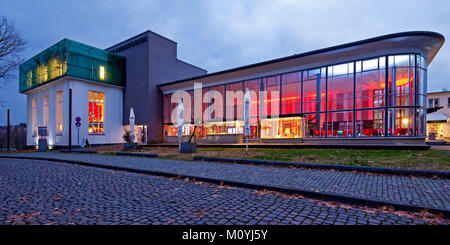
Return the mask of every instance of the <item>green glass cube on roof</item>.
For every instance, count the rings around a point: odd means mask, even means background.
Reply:
[[[63,77],[69,77],[109,84],[120,86],[125,86],[125,57],[108,52],[107,51],[67,39],[63,39],[54,45],[48,48],[20,65],[19,70],[19,90],[21,93],[39,86],[53,81]]]

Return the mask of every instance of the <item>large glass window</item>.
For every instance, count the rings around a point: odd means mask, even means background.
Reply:
[[[420,136],[425,136],[427,132],[426,131],[427,122],[426,121],[426,109],[422,108],[416,108],[416,117],[414,126],[415,128],[415,135]]]
[[[57,91],[56,94],[56,116],[55,114],[56,122],[56,135],[62,135],[63,127],[63,92],[61,91]]]
[[[290,114],[301,113],[301,72],[294,72],[292,73],[284,74],[282,77],[282,90],[281,94],[282,98],[282,109],[281,114]]]
[[[310,70],[303,72],[303,113],[307,113],[325,111],[326,89],[326,71],[324,67],[320,69],[316,69]]]
[[[101,92],[89,91],[89,111],[88,130],[89,134],[103,134],[104,132],[104,93]]]
[[[414,118],[414,109],[412,108],[390,108],[388,111],[388,135],[393,136],[412,136],[413,134],[413,130],[414,124],[413,126]]]
[[[289,117],[285,118],[263,119],[261,121],[261,138],[302,138],[302,117]]]
[[[260,98],[259,97],[259,93],[261,89],[261,80],[259,79],[255,79],[253,80],[249,80],[244,82],[244,92],[248,88],[250,92],[251,97],[250,116],[250,133],[249,138],[258,138],[259,136],[259,112],[260,108],[259,103]]]
[[[385,58],[383,58],[360,61],[356,62],[356,101],[356,109],[383,107],[385,98],[385,72],[384,68],[385,64]]]
[[[351,111],[346,111],[342,112],[332,112],[327,114],[328,118],[327,123],[328,121],[328,127],[327,131],[328,133],[328,137],[351,137],[353,133],[353,112]]]
[[[206,123],[207,133],[209,135],[230,134],[243,134],[243,121],[230,121],[226,122],[214,122]]]
[[[261,118],[263,115],[268,117],[273,116],[278,116],[280,112],[279,110],[280,106],[280,76],[276,75],[278,76],[273,76],[265,78],[263,80],[264,91],[268,92],[267,93],[266,98],[263,98],[263,104],[261,110]]]
[[[53,79],[62,75],[63,73],[63,65],[60,59],[56,58],[52,58],[49,63],[50,67],[50,79]]]
[[[355,127],[355,137],[381,136],[385,135],[384,134],[384,110],[356,110]]]
[[[223,91],[240,91],[244,92],[249,89],[251,94],[250,131],[250,138],[296,138],[299,134],[303,137],[347,137],[404,136],[425,135],[426,98],[427,76],[426,72],[427,60],[419,55],[406,54],[376,57],[365,60],[360,60],[313,69],[279,74],[277,75],[212,87],[203,89],[203,94],[212,89]],[[209,134],[222,134],[238,132],[237,127],[229,127],[224,124],[217,123],[213,126],[201,129]],[[240,102],[234,98],[234,103],[225,103],[225,114],[228,110],[232,114],[228,121],[243,121],[238,114]],[[260,98],[260,91],[266,92],[266,98]],[[297,120],[294,114],[302,114],[302,120]],[[279,113],[283,115],[281,119],[272,118]],[[211,103],[203,103],[204,111]],[[431,101],[429,106],[434,106],[435,101]],[[164,117],[166,122],[166,112],[170,107],[165,110]],[[301,130],[296,129],[300,123]],[[286,117],[295,117],[292,120]]]
[[[354,62],[327,67],[328,69],[328,111],[350,110],[353,109],[353,72],[353,68]]]
[[[305,137],[323,137],[326,135],[325,122],[325,113],[319,113],[315,114],[309,114],[305,115]]]
[[[414,55],[398,55],[394,56],[389,56],[388,85],[388,106],[414,106],[414,85],[415,81],[414,74]]]
[[[225,112],[226,119],[235,120],[243,120],[243,99],[244,93],[243,89],[243,85],[242,81],[237,83],[227,84],[226,87],[226,94],[224,95],[228,100],[228,97],[230,101],[226,100],[224,96],[224,98],[226,101],[226,114]]]

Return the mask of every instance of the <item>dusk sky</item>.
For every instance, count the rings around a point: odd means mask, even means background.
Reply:
[[[178,42],[178,58],[213,72],[299,53],[396,32],[411,31],[434,31],[443,34],[446,38],[450,38],[450,3],[446,1],[316,1],[305,0],[301,1],[211,1],[122,1],[118,0],[102,1],[89,0],[67,1],[11,1],[1,0],[0,14],[10,18],[29,43],[23,55],[26,60],[65,37],[100,48],[105,48],[147,30],[151,30]],[[12,108],[12,124],[26,122],[26,96],[18,93],[18,77],[0,84],[0,125],[6,124],[6,108]],[[428,92],[440,91],[444,88],[450,89],[450,47],[446,42],[428,68]]]

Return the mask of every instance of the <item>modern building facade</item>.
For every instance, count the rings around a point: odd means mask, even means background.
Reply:
[[[129,110],[133,107],[136,117],[138,140],[143,143],[160,142],[178,142],[176,124],[172,118],[178,104],[173,95],[185,90],[189,96],[183,98],[186,119],[182,130],[185,140],[194,135],[197,142],[210,143],[240,143],[243,139],[243,92],[251,91],[250,122],[250,141],[257,143],[313,143],[362,144],[423,143],[426,136],[427,78],[427,68],[443,44],[445,39],[441,34],[430,32],[406,32],[382,36],[208,74],[202,69],[177,59],[176,43],[155,33],[147,31],[104,50],[91,47],[68,40],[61,41],[88,47],[83,60],[72,54],[69,47],[58,61],[36,62],[36,57],[47,56],[45,51],[20,66],[20,91],[28,95],[28,129],[28,145],[36,144],[35,127],[44,125],[48,127],[50,141],[57,145],[65,145],[68,138],[66,128],[71,124],[67,121],[67,89],[72,88],[73,95],[72,119],[80,115],[84,123],[80,128],[80,134],[94,144],[121,143],[123,132],[127,129]],[[223,102],[217,107],[217,93]],[[76,139],[76,130],[72,129],[72,139]],[[202,86],[201,90],[193,90],[198,84]],[[228,99],[231,92],[235,95],[232,99]],[[227,115],[225,119],[217,115]]]
[[[249,89],[256,91],[277,91],[278,95],[272,98],[268,97],[261,99],[257,95],[252,97],[251,124],[251,137],[258,142],[309,142],[313,143],[338,142],[350,144],[371,143],[423,143],[426,135],[426,114],[427,68],[444,42],[442,35],[428,32],[407,32],[388,35],[295,55],[189,79],[159,85],[164,94],[164,122],[165,140],[170,142],[175,140],[177,126],[170,123],[170,113],[176,105],[169,99],[176,90],[188,90],[192,95],[193,83],[202,83],[204,95],[210,90],[223,92]],[[208,142],[242,142],[242,117],[237,116],[234,121],[221,122],[205,121],[196,132],[199,139]],[[272,119],[269,110],[263,118],[263,108],[269,108],[273,102],[279,102],[278,117]],[[187,136],[194,130],[194,124],[188,124],[183,131]],[[223,110],[232,109],[225,104]]]

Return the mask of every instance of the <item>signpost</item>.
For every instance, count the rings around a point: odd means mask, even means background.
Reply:
[[[79,139],[79,132],[81,125],[81,117],[77,116],[75,119],[76,123],[75,121],[75,125],[77,129],[77,144],[80,148]]]
[[[250,102],[251,100],[249,90],[247,87],[244,97],[244,134],[246,138],[246,152],[248,152],[248,138],[250,134]]]

